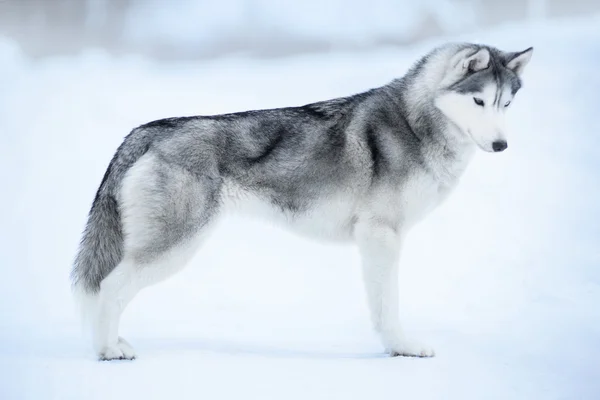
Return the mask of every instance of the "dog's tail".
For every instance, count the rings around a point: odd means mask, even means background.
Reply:
[[[102,281],[122,260],[124,251],[124,241],[121,216],[118,201],[118,194],[120,185],[126,173],[137,160],[148,151],[151,138],[148,130],[141,127],[135,129],[126,138],[115,154],[108,167],[95,197],[74,263],[71,275],[73,291],[84,321],[89,319],[90,313],[94,312]]]
[[[96,310],[101,281],[118,265],[122,258],[124,245],[121,220],[116,197],[110,193],[108,186],[113,172],[114,157],[105,174],[89,213],[87,222],[74,263],[71,273],[72,285],[76,305],[80,314],[84,327],[88,326]]]

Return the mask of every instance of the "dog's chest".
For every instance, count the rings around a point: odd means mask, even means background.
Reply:
[[[430,172],[424,171],[420,171],[412,174],[405,182],[402,187],[400,198],[400,207],[404,223],[411,226],[418,222],[444,201],[456,186],[458,182],[460,173],[442,180]]]
[[[421,218],[441,203],[448,197],[458,184],[460,179],[473,156],[474,150],[474,146],[470,144],[460,147],[451,153],[432,158],[425,168],[416,169],[414,173],[408,178],[404,199],[407,209],[414,213],[417,218]]]

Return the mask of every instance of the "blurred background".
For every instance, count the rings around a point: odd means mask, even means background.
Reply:
[[[600,221],[600,119],[597,112],[600,87],[600,0],[302,0],[0,0],[0,399],[312,399],[486,399],[600,399]],[[420,57],[442,42],[458,40],[486,43],[511,52],[535,47],[532,60],[524,72],[523,85],[507,113],[509,149],[501,154],[477,153],[451,197],[410,232],[402,254],[400,288],[401,314],[409,335],[436,348],[437,358],[426,360],[388,359],[369,324],[356,248],[313,242],[261,221],[239,217],[225,218],[188,267],[172,279],[143,291],[126,310],[120,331],[141,356],[133,363],[100,364],[83,338],[70,294],[70,269],[95,192],[117,147],[134,127],[159,118],[291,106],[358,93],[399,78]]]
[[[44,57],[59,54],[73,54],[86,47],[98,47],[115,54],[135,53],[158,59],[199,59],[239,53],[268,57],[339,50],[356,50],[385,45],[399,46],[434,37],[496,27],[501,24],[578,16],[600,10],[600,1],[594,0],[386,0],[359,1],[355,0],[313,0],[290,2],[271,0],[22,0],[0,0],[0,35],[15,39],[26,54],[32,57]]]

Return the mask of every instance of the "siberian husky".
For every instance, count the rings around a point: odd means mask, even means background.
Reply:
[[[440,46],[422,58],[402,77],[382,87],[351,96],[301,106],[218,115],[161,119],[135,128],[123,141],[110,163],[94,199],[72,273],[73,287],[92,326],[94,348],[100,360],[135,359],[133,348],[118,334],[119,321],[124,308],[141,289],[167,278],[183,268],[202,243],[219,217],[233,208],[256,212],[303,234],[325,239],[351,241],[358,246],[362,259],[366,295],[373,325],[390,355],[426,357],[435,355],[432,349],[405,337],[398,316],[398,262],[403,241],[410,228],[447,197],[456,186],[476,147],[488,152],[502,152],[508,147],[503,118],[521,84],[521,75],[532,54],[532,48],[517,52],[504,52],[489,46],[465,43]]]

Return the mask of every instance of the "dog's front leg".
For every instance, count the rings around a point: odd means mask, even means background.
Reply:
[[[380,335],[387,352],[395,356],[408,356],[429,357],[434,355],[434,350],[406,338],[399,322],[398,303],[398,264],[403,234],[399,229],[394,229],[392,224],[367,222],[363,224],[357,224],[355,231],[355,237],[362,257],[363,273],[368,303],[374,328]]]

